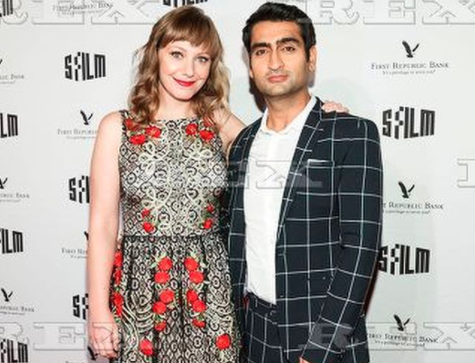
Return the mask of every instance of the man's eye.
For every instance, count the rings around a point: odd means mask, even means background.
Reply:
[[[259,56],[260,56],[266,53],[266,49],[259,49],[255,51],[254,54],[254,55]]]
[[[183,54],[181,52],[175,51],[173,51],[170,53],[172,57],[176,59],[180,59],[183,58]]]
[[[286,52],[291,52],[295,51],[295,47],[293,46],[286,46],[282,49]]]

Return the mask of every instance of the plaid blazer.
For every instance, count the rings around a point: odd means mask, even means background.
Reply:
[[[284,191],[279,220],[275,255],[276,275],[277,317],[281,342],[287,359],[291,362],[297,362],[300,356],[312,363],[325,363],[342,362],[367,363],[369,359],[363,307],[377,259],[380,244],[382,221],[382,165],[378,130],[373,122],[344,113],[325,113],[321,110],[322,102],[318,99],[305,124],[295,151]],[[230,218],[228,246],[234,298],[242,328],[244,308],[243,291],[246,277],[244,192],[249,151],[260,124],[260,119],[243,130],[236,139],[230,153],[229,178],[230,182],[229,209]]]

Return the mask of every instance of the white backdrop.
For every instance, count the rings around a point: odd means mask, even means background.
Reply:
[[[304,9],[315,22],[319,55],[317,77],[312,91],[323,99],[332,99],[344,103],[354,113],[374,120],[381,131],[385,172],[385,205],[383,246],[380,269],[374,288],[368,314],[372,361],[378,363],[446,363],[448,359],[471,363],[475,357],[475,267],[472,244],[475,233],[475,148],[473,140],[475,125],[471,110],[474,104],[473,89],[475,82],[475,0],[337,0],[286,0]],[[97,126],[105,113],[125,107],[132,80],[133,52],[146,42],[151,26],[162,14],[185,3],[192,3],[206,11],[217,24],[226,49],[226,62],[232,76],[231,108],[246,123],[251,123],[260,113],[249,90],[245,51],[239,38],[244,21],[263,1],[259,0],[67,1],[20,1],[1,0],[0,6],[0,206],[0,363],[42,362],[75,363],[100,360],[88,351],[85,330],[87,303],[85,296],[85,268],[89,164]]]

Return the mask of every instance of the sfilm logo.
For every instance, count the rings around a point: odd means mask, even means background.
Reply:
[[[25,363],[29,362],[28,351],[28,346],[27,344],[8,339],[0,339],[0,363]]]
[[[18,136],[18,115],[0,113],[0,138],[4,138]]]
[[[199,4],[208,2],[206,1],[208,0],[163,0],[163,5],[177,7],[182,6]]]
[[[76,81],[83,81],[106,77],[106,56],[101,54],[91,54],[83,52],[78,52],[74,55],[67,55],[65,58],[65,78]]]
[[[85,320],[87,319],[88,303],[88,295],[87,292],[84,296],[78,295],[74,295],[72,300],[73,314],[76,317]]]
[[[10,231],[4,228],[0,228],[0,240],[1,250],[0,250],[2,254],[8,254],[19,253],[24,252],[24,242],[23,233],[18,231]]]
[[[383,111],[382,118],[383,127],[382,134],[387,137],[398,139],[409,139],[422,137],[433,136],[435,132],[435,111],[423,109],[420,110],[416,120],[416,111],[414,107],[401,106],[396,110],[390,109]]]
[[[5,17],[13,14],[14,13],[13,0],[1,0],[2,8],[0,12],[0,17]]]
[[[90,199],[89,182],[89,176],[84,176],[84,175],[77,178],[73,178],[69,179],[69,199],[74,202],[83,203],[89,203]]]
[[[428,249],[418,247],[414,247],[401,244],[395,244],[394,247],[386,246],[381,247],[379,257],[379,270],[383,272],[389,273],[392,275],[409,275],[429,273],[430,271],[430,265],[431,251]]]

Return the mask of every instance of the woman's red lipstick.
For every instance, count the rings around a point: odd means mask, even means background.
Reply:
[[[174,80],[180,85],[184,87],[188,87],[192,86],[195,82],[196,81],[184,81],[176,79]]]

